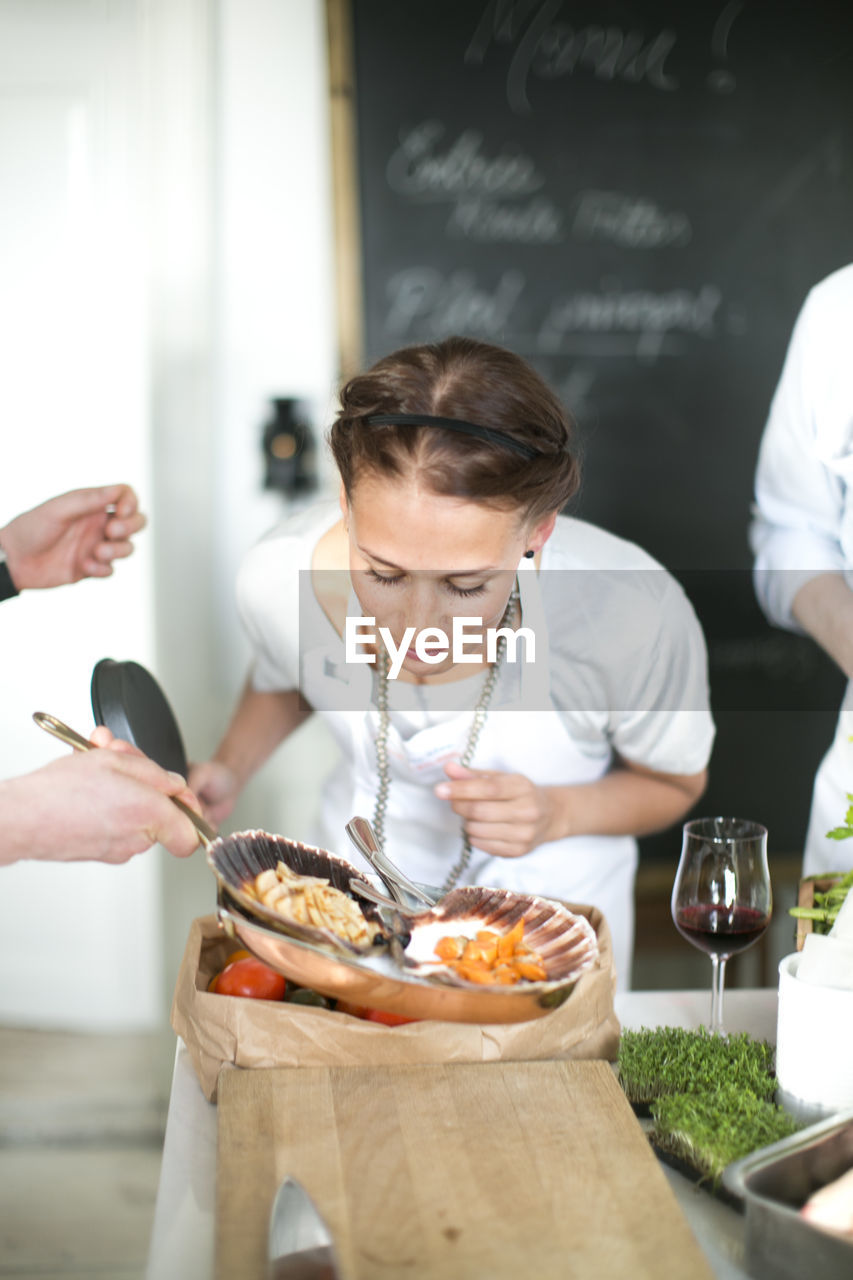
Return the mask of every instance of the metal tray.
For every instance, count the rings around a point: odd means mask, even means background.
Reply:
[[[833,1280],[853,1276],[853,1241],[815,1226],[799,1216],[799,1211],[811,1194],[853,1167],[853,1111],[845,1111],[804,1129],[793,1136],[755,1152],[725,1169],[722,1183],[733,1194],[743,1199],[746,1213],[745,1263],[749,1274],[757,1280]]]

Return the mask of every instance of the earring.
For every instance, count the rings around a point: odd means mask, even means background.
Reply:
[[[534,557],[535,553],[533,549],[529,549],[524,553],[524,557],[529,559]]]

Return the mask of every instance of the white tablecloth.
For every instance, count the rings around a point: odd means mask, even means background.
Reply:
[[[147,1280],[212,1280],[214,1273],[214,1226],[217,1122],[216,1107],[205,1100],[198,1085],[189,1055],[179,1040],[177,1050],[147,1274]],[[743,1265],[743,1217],[673,1170],[665,1170],[675,1194],[718,1280],[746,1280]],[[709,991],[654,992],[628,992],[616,996],[616,1011],[623,1027],[632,1029],[666,1025],[694,1028],[707,1023],[710,1001]],[[775,989],[726,991],[725,1018],[727,1031],[746,1031],[754,1037],[776,1042],[777,993]]]

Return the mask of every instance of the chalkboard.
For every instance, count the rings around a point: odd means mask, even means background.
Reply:
[[[801,846],[814,767],[830,738],[841,690],[840,676],[810,641],[770,630],[752,599],[747,528],[757,447],[795,316],[811,284],[853,258],[853,6],[833,0],[590,0],[353,0],[352,32],[365,358],[369,361],[401,345],[463,332],[507,346],[531,359],[576,414],[586,474],[572,512],[638,542],[682,578],[706,629],[719,736],[708,806],[766,819],[788,851]]]

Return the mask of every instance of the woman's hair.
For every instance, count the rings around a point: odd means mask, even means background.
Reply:
[[[393,476],[417,475],[419,481],[436,494],[470,499],[503,509],[520,509],[533,521],[563,507],[580,486],[580,463],[573,445],[574,423],[556,396],[528,363],[506,349],[462,337],[450,337],[440,342],[403,348],[383,358],[366,372],[350,379],[340,393],[341,408],[329,433],[329,443],[348,496],[359,479],[368,471]],[[498,431],[539,452],[528,460],[511,447],[433,426],[370,424],[368,417],[386,414],[426,415],[461,420]]]

